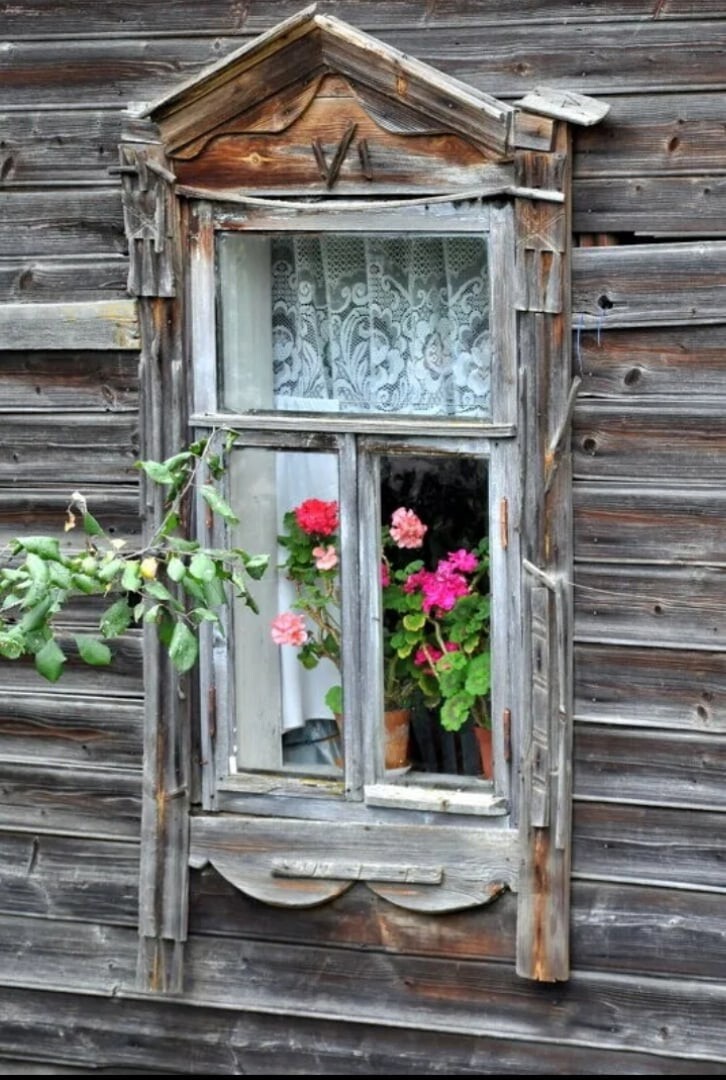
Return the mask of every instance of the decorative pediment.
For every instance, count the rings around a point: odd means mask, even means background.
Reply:
[[[333,17],[318,14],[313,5],[275,27],[144,110],[144,116],[154,124],[179,184],[219,193],[239,191],[353,194],[450,191],[503,182],[502,166],[511,163],[515,138],[515,108],[474,90]],[[540,120],[535,126],[546,129],[539,139],[548,142],[552,122]]]

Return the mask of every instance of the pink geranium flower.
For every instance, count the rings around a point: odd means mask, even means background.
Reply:
[[[325,501],[312,498],[305,501],[295,508],[294,512],[297,523],[302,530],[309,535],[329,536],[333,534],[339,525],[338,508],[338,503],[334,501]]]
[[[320,545],[312,549],[312,555],[315,560],[315,565],[318,570],[330,570],[337,566],[339,561],[335,547],[331,545],[324,546]]]
[[[398,547],[402,549],[414,549],[422,546],[424,536],[429,526],[422,523],[414,511],[401,507],[393,512],[391,520],[390,535]]]
[[[271,635],[273,642],[277,645],[290,645],[298,647],[304,645],[308,638],[308,633],[306,629],[303,616],[293,612],[285,612],[275,617],[271,624]]]
[[[433,665],[445,654],[435,646],[428,646],[425,648],[419,648],[416,652],[414,658],[414,664],[420,667],[427,668],[426,674],[434,674],[433,669]],[[447,642],[445,645],[445,652],[456,652],[460,650],[459,643]]]

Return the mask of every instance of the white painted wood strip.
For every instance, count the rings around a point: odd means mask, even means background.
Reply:
[[[454,791],[431,787],[384,784],[373,784],[365,786],[365,797],[367,804],[374,806],[384,806],[480,816],[499,816],[508,813],[508,802],[501,797],[488,792]]]
[[[560,119],[583,126],[592,126],[601,121],[610,110],[610,105],[591,97],[573,92],[545,87],[538,87],[515,103],[520,107],[542,115]]]

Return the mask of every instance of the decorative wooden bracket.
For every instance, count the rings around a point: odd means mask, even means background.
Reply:
[[[122,144],[120,149],[121,165],[109,171],[122,177],[122,200],[126,235],[129,243],[129,256],[128,291],[135,296],[171,297],[175,295],[175,285],[173,207],[173,186],[176,178],[167,165],[160,145]]]
[[[333,187],[338,177],[341,168],[357,130],[357,123],[350,123],[346,129],[337,148],[331,164],[328,166],[321,140],[317,138],[313,140],[312,146],[319,169],[328,189]]]

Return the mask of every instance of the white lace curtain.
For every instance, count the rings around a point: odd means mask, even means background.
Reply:
[[[336,237],[297,236],[274,238],[271,246],[274,394],[279,408],[290,397],[305,401],[312,410],[323,400],[344,411],[472,416],[489,416],[490,350],[488,310],[488,280],[485,241],[476,238]]]

